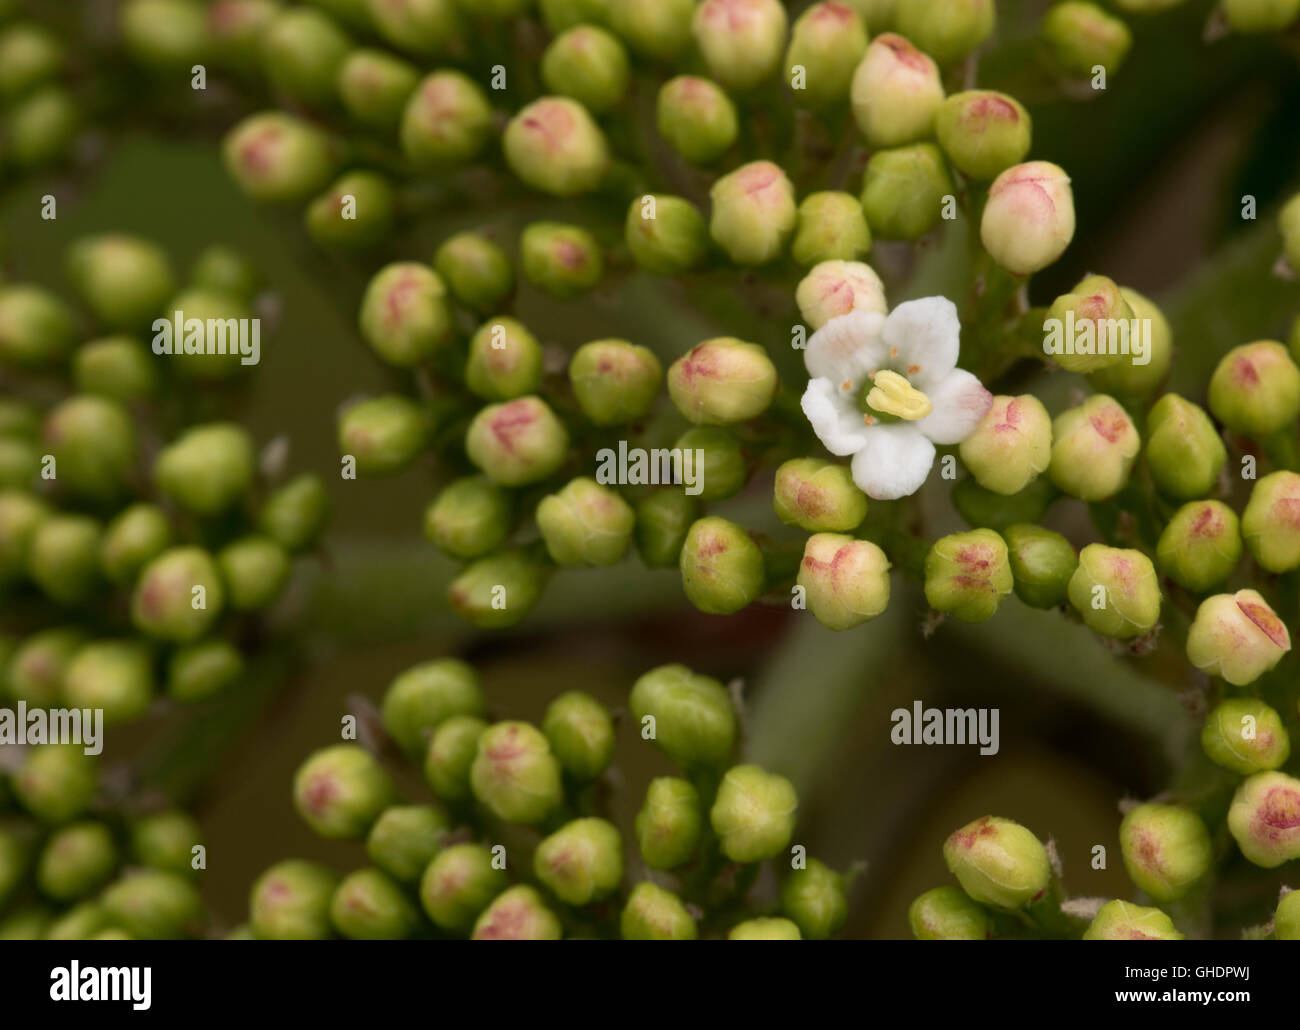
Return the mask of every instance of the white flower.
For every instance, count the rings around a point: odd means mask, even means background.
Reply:
[[[974,431],[992,404],[993,397],[973,374],[957,368],[960,326],[955,305],[944,297],[932,297],[899,304],[888,316],[872,311],[855,311],[833,318],[808,339],[804,360],[811,378],[801,404],[820,441],[836,456],[853,455],[852,472],[855,484],[873,499],[894,499],[914,493],[924,483],[935,458],[935,444],[958,444]],[[898,421],[882,421],[880,414],[895,417]],[[866,393],[869,412],[860,404]]]

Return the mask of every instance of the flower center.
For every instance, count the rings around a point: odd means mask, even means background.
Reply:
[[[931,400],[922,392],[913,387],[905,376],[889,369],[876,372],[862,392],[860,399],[860,406],[865,414],[886,422],[897,420],[912,421],[923,418],[932,412]]]

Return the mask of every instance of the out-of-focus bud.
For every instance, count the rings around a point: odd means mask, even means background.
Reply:
[[[570,905],[583,906],[607,896],[618,888],[623,875],[622,842],[617,828],[607,821],[597,818],[581,818],[569,822],[540,842],[534,855],[534,872],[538,879],[562,901]]]
[[[130,0],[120,11],[118,27],[127,52],[139,62],[153,69],[162,71],[186,69],[192,64],[203,60],[208,50],[208,29],[204,5],[196,0]]]
[[[600,282],[604,269],[600,245],[592,233],[578,226],[546,221],[532,222],[523,230],[520,240],[521,266],[525,278],[547,293],[561,300],[572,299],[588,291]]]
[[[1292,890],[1285,894],[1279,902],[1274,917],[1274,939],[1281,940],[1300,940],[1300,891]]]
[[[437,250],[434,260],[434,267],[457,299],[474,310],[489,315],[509,296],[514,286],[514,273],[509,258],[501,247],[486,236],[479,233],[463,232],[450,237]]]
[[[985,940],[991,936],[992,925],[988,913],[957,887],[943,886],[925,892],[914,900],[908,910],[908,919],[911,930],[916,940]]]
[[[1154,628],[1159,618],[1161,598],[1157,575],[1149,558],[1138,550],[1109,547],[1095,542],[1084,547],[1079,556],[1079,563],[1068,584],[1069,601],[1088,626],[1101,635],[1123,639],[1140,636]]]
[[[1052,427],[1053,440],[1049,474],[1053,483],[1065,493],[1088,502],[1105,500],[1120,491],[1127,482],[1141,444],[1140,437],[1125,409],[1113,399],[1104,395],[1094,395],[1079,406],[1069,409],[1054,419]]]
[[[1252,698],[1229,698],[1220,702],[1207,716],[1201,732],[1201,744],[1206,755],[1218,765],[1242,775],[1277,769],[1286,763],[1291,751],[1289,735],[1278,712],[1260,700]]]
[[[61,604],[76,605],[87,601],[100,584],[98,556],[103,527],[95,518],[82,515],[56,514],[41,522],[33,535],[27,559],[27,574],[48,597]]]
[[[165,302],[175,291],[174,277],[165,251],[151,242],[132,236],[114,233],[78,240],[70,249],[67,264],[69,276],[82,300],[100,322],[113,329],[134,329],[146,324],[161,311]]]
[[[1247,685],[1274,667],[1292,645],[1287,627],[1257,591],[1244,589],[1232,594],[1216,594],[1201,603],[1187,637],[1187,657],[1193,665],[1212,675],[1218,675],[1237,687]]]
[[[262,75],[262,41],[269,25],[281,14],[282,8],[278,0],[213,0],[207,11],[207,32],[213,64],[246,79],[256,79]]]
[[[697,500],[706,503],[724,500],[737,494],[744,486],[749,474],[748,464],[738,438],[729,429],[709,426],[698,426],[685,431],[674,443],[672,451],[683,456],[682,468],[686,487]]]
[[[627,211],[624,236],[631,255],[638,266],[656,275],[677,275],[695,266],[703,257],[708,247],[708,229],[700,212],[687,199],[663,194],[647,194],[633,199]]]
[[[4,693],[14,701],[25,701],[30,708],[59,708],[65,671],[85,644],[84,634],[79,630],[61,627],[41,631],[22,641],[7,659],[5,673],[8,681]]]
[[[353,118],[369,126],[391,132],[398,127],[407,103],[419,84],[419,73],[413,65],[382,50],[366,48],[352,50],[339,66],[336,81],[336,91],[344,107]]]
[[[111,499],[120,493],[136,459],[136,436],[134,421],[120,403],[102,397],[82,395],[69,398],[50,411],[42,427],[42,440],[55,460],[56,483],[77,496],[100,500]]]
[[[203,515],[214,515],[224,512],[240,501],[254,483],[254,464],[253,441],[245,429],[233,423],[211,423],[190,429],[158,455],[153,465],[153,477],[160,490],[188,511]]]
[[[445,69],[433,73],[422,80],[408,101],[401,117],[400,137],[403,154],[418,168],[428,170],[464,163],[475,158],[487,143],[493,131],[491,104],[481,87],[462,72]]]
[[[797,584],[805,590],[808,608],[822,625],[834,630],[848,629],[875,618],[887,607],[890,593],[889,562],[883,551],[872,542],[834,533],[820,532],[808,538],[797,576]]]
[[[485,909],[474,924],[472,940],[561,940],[563,928],[558,918],[545,905],[540,893],[531,886],[517,885],[502,892]]]
[[[403,396],[392,394],[360,401],[347,408],[338,420],[338,443],[341,453],[354,457],[357,472],[364,475],[391,475],[406,469],[425,448],[431,426],[429,416],[419,405]]]
[[[1134,314],[1117,284],[1105,276],[1090,275],[1078,283],[1070,293],[1057,297],[1047,312],[1043,326],[1045,335],[1044,349],[1062,367],[1075,372],[1090,372],[1130,360],[1128,356],[1133,346],[1132,334],[1135,324]]]
[[[177,642],[193,641],[206,633],[220,615],[224,602],[224,589],[216,563],[207,551],[196,547],[176,547],[165,551],[146,565],[140,575],[132,599],[132,619],[137,628],[150,636]]]
[[[323,194],[315,199],[306,211],[305,222],[308,233],[320,247],[357,250],[373,247],[388,237],[394,224],[396,203],[393,188],[385,177],[368,171],[352,171],[340,178]]]
[[[1157,545],[1157,560],[1161,571],[1183,587],[1195,593],[1201,593],[1226,580],[1236,567],[1243,549],[1238,519],[1235,513],[1220,501],[1206,500],[1189,502],[1178,509],[1163,530]]]
[[[641,808],[636,816],[635,829],[640,853],[647,865],[654,869],[672,869],[687,862],[697,847],[703,826],[703,815],[700,797],[695,787],[688,780],[672,777],[660,777],[651,781]]]
[[[65,59],[64,47],[57,36],[39,24],[19,21],[0,32],[0,97],[10,100],[57,76],[64,67]]]
[[[337,887],[331,899],[330,916],[334,927],[347,938],[359,940],[396,940],[409,938],[417,929],[420,921],[418,912],[399,885],[378,869],[362,869],[349,874]]]
[[[1018,909],[1042,896],[1049,885],[1050,867],[1046,849],[1034,834],[1020,824],[1000,817],[984,816],[956,831],[948,838],[943,847],[945,862],[967,894],[977,902],[1003,909]]]
[[[1300,14],[1300,2],[1296,0],[1221,0],[1220,7],[1230,27],[1236,32],[1245,34],[1279,32],[1291,24]]]
[[[602,113],[617,105],[627,90],[630,74],[628,58],[622,43],[610,32],[593,25],[580,25],[562,32],[551,43],[543,54],[540,69],[543,82],[549,92],[577,100],[593,113]]]
[[[647,348],[617,338],[588,342],[575,351],[568,369],[569,379],[579,406],[590,421],[597,426],[622,425],[636,420],[650,413],[663,381],[663,368],[657,356]]]
[[[0,285],[0,362],[23,367],[37,367],[55,364],[70,352],[80,335],[74,313],[60,298],[40,287],[29,285]]]
[[[36,882],[43,894],[59,902],[71,902],[92,893],[111,876],[117,863],[117,856],[110,830],[104,823],[85,821],[58,830],[48,839],[39,857],[36,869]]]
[[[963,174],[978,180],[991,180],[1010,167],[1022,161],[1030,149],[1033,123],[1026,109],[1010,95],[990,90],[971,90],[949,96],[935,114],[934,130],[940,145],[949,159]]]
[[[620,917],[620,932],[623,940],[696,940],[698,933],[696,922],[678,896],[648,881],[638,884],[631,892]]]
[[[391,45],[406,52],[426,56],[433,56],[457,53],[463,48],[462,21],[454,0],[411,0],[396,4],[383,0],[365,0],[374,29]]]
[[[261,358],[260,324],[248,321],[253,314],[245,301],[211,289],[189,288],[172,298],[164,309],[167,319],[155,322],[154,345],[167,344],[166,334],[159,342],[162,326],[180,316],[190,328],[184,335],[189,338],[195,325],[208,327],[210,347],[203,347],[196,352],[186,353],[183,346],[185,339],[179,331],[172,336],[169,363],[182,375],[199,380],[215,381],[228,380],[248,369],[245,359],[257,361]],[[234,330],[228,329],[232,320],[235,326],[257,326],[251,339],[243,329]]]
[[[73,708],[102,710],[104,725],[117,725],[138,717],[149,707],[154,695],[153,658],[148,647],[137,640],[104,640],[90,643],[80,650],[68,665],[63,677],[63,700]]]
[[[991,408],[971,435],[961,442],[959,452],[962,460],[981,486],[996,493],[1009,496],[1018,493],[1049,466],[1051,454],[1052,432],[1051,419],[1040,401],[1031,394],[1016,396],[996,396]]]
[[[545,735],[528,723],[512,721],[493,724],[479,737],[477,754],[471,769],[471,786],[475,797],[490,809],[496,817],[508,822],[532,825],[544,820],[562,801],[561,768]]]
[[[805,867],[791,872],[782,886],[780,897],[782,911],[797,924],[805,938],[817,940],[827,939],[844,925],[848,914],[847,885],[844,877],[815,858],[807,858]]]
[[[90,806],[98,789],[98,757],[84,754],[82,745],[73,743],[40,745],[27,750],[23,764],[12,777],[9,785],[20,805],[40,822],[53,825],[65,823],[83,814]]]
[[[310,8],[293,7],[284,10],[265,29],[262,39],[262,69],[273,87],[293,99],[313,105],[324,105],[334,101],[337,75],[344,60],[352,47],[351,40],[328,15]]]
[[[1267,571],[1275,573],[1288,572],[1300,566],[1300,500],[1300,475],[1287,470],[1280,470],[1257,480],[1242,515],[1241,529],[1245,542],[1256,562]]]
[[[448,555],[463,559],[473,559],[496,551],[508,537],[512,526],[510,498],[507,493],[482,476],[468,476],[454,481],[442,490],[426,510],[424,518],[424,535]]]
[[[260,276],[255,266],[238,251],[218,245],[206,247],[195,260],[190,273],[190,285],[195,289],[204,293],[220,293],[246,304],[252,300],[260,285]]]
[[[801,280],[796,290],[796,300],[802,319],[814,331],[825,325],[832,319],[856,311],[872,311],[885,315],[887,310],[883,284],[874,270],[867,264],[855,261],[827,260],[816,265]]]
[[[609,766],[614,747],[614,725],[608,710],[591,696],[579,691],[568,691],[551,702],[543,718],[542,729],[565,773],[579,781],[594,779]]]
[[[465,372],[466,384],[473,393],[486,400],[506,400],[535,392],[540,385],[542,376],[542,348],[531,332],[518,320],[505,316],[500,316],[482,324],[470,340]]]
[[[986,41],[992,34],[996,19],[994,0],[896,0],[893,16],[893,27],[942,64],[950,64],[963,57]]]
[[[901,36],[888,32],[872,40],[852,77],[851,98],[853,113],[858,126],[872,148],[897,147],[931,137],[936,115],[944,101],[944,91],[936,63]]]
[[[382,718],[385,729],[407,755],[414,757],[424,753],[431,734],[443,721],[455,715],[481,715],[486,709],[486,700],[479,686],[476,672],[468,663],[452,658],[440,658],[418,664],[399,674],[388,686],[382,704]]]
[[[1146,457],[1155,485],[1165,495],[1177,500],[1186,500],[1203,495],[1213,488],[1226,460],[1226,448],[1206,413],[1198,406],[1173,393],[1161,397],[1149,412]]]
[[[810,194],[799,204],[797,226],[790,253],[799,265],[810,266],[833,260],[852,261],[866,254],[871,246],[871,236],[861,204],[852,194],[836,191],[823,191]]]
[[[1289,199],[1279,213],[1278,225],[1283,241],[1283,252],[1290,267],[1294,270],[1300,270],[1300,193]],[[1294,358],[1296,351],[1295,342],[1297,327],[1300,323],[1299,319],[1293,326],[1291,351]],[[1300,4],[1294,5],[1300,10]]]
[[[88,342],[75,353],[73,367],[73,379],[78,391],[129,404],[150,398],[157,392],[159,376],[155,359],[146,346],[135,338],[126,336],[112,336]]]
[[[676,60],[690,43],[694,0],[608,0],[608,23],[629,45],[633,51],[642,56],[669,62]]]
[[[331,936],[330,905],[338,882],[334,873],[323,866],[301,860],[285,860],[267,869],[254,884],[250,896],[250,923],[258,938],[266,940],[323,940]]]
[[[1020,523],[1009,526],[1002,533],[1006,542],[1016,595],[1025,603],[1037,608],[1051,608],[1066,602],[1069,581],[1077,566],[1078,558],[1073,546],[1061,535],[1036,525]]]
[[[558,33],[579,24],[608,25],[612,0],[539,0],[538,4],[543,21],[551,32]]]
[[[38,527],[49,513],[44,504],[32,496],[17,490],[0,491],[0,585],[9,585],[24,576],[32,540]]]
[[[756,417],[766,410],[774,397],[777,385],[777,371],[763,347],[731,337],[721,337],[704,341],[676,360],[668,370],[667,381],[669,394],[681,414],[694,424],[727,425]]]
[[[990,529],[980,528],[968,532],[949,535],[937,540],[927,555],[925,565],[925,592],[927,601],[935,610],[951,614],[965,622],[985,621],[995,613],[1002,600],[1013,589],[1013,577],[1006,543],[999,534]]]
[[[869,160],[864,177],[860,200],[874,237],[887,240],[915,240],[934,228],[940,220],[944,196],[953,195],[955,189],[940,150],[932,143],[920,143],[896,148],[876,151]]]
[[[1103,905],[1083,935],[1082,940],[1185,940],[1185,935],[1178,931],[1168,916],[1158,908],[1140,906],[1119,900],[1112,900]]]
[[[288,203],[304,201],[324,187],[334,169],[335,159],[329,138],[309,123],[287,114],[272,111],[251,115],[232,128],[223,141],[223,156],[228,171],[244,193],[259,201]]]
[[[817,458],[797,458],[786,461],[776,470],[774,490],[774,509],[782,522],[812,532],[849,532],[858,527],[866,516],[868,505],[866,495],[854,484],[849,467]]]
[[[416,366],[451,340],[452,320],[443,281],[431,268],[415,262],[397,262],[384,267],[371,279],[363,297],[359,318],[361,332],[377,355],[386,363],[405,368]]]
[[[466,433],[465,447],[468,458],[496,484],[510,487],[527,485],[547,478],[559,469],[567,454],[569,439],[564,426],[543,400],[533,396],[529,396],[485,407],[475,416]]]
[[[1119,396],[1139,397],[1153,392],[1166,377],[1172,357],[1172,331],[1166,318],[1157,306],[1146,297],[1127,287],[1121,287],[1120,293],[1132,310],[1139,329],[1139,337],[1129,340],[1134,353],[1131,358],[1092,372],[1089,377],[1096,391]]]
[[[258,516],[258,526],[263,533],[291,552],[299,552],[313,545],[323,529],[329,514],[329,498],[322,480],[313,473],[302,473],[270,493],[264,501]]]
[[[696,46],[713,78],[732,91],[750,89],[774,75],[779,67],[787,35],[787,14],[779,0],[704,0],[694,10],[691,27]]]
[[[1228,814],[1228,826],[1242,853],[1251,863],[1264,868],[1273,868],[1293,859],[1300,858],[1300,780],[1276,771],[1254,773],[1236,789]]]
[[[604,135],[583,106],[575,101],[561,97],[543,97],[526,107],[513,118],[505,130],[503,146],[507,162],[514,173],[523,183],[536,190],[557,196],[566,197],[592,191],[602,182],[609,164],[609,150]]]
[[[814,108],[822,108],[842,102],[849,94],[855,70],[867,49],[868,35],[862,20],[852,8],[841,2],[818,2],[807,8],[794,24],[784,62],[786,81],[792,85],[797,104]]]
[[[1132,35],[1125,23],[1095,4],[1081,0],[1066,0],[1049,9],[1040,26],[1041,35],[1054,62],[1064,73],[1085,78],[1093,76],[1096,67],[1102,66],[1109,75],[1117,72],[1132,44]]]
[[[1300,371],[1283,345],[1274,341],[1259,341],[1234,348],[1220,362],[1212,375],[1209,386],[1209,407],[1214,416],[1233,430],[1246,434],[1265,435],[1278,431],[1295,420],[1300,410]]]
[[[742,527],[719,517],[711,516],[697,520],[690,528],[681,550],[680,565],[685,593],[695,608],[710,614],[733,614],[757,599],[765,586],[765,571],[762,552]]]
[[[179,647],[172,652],[167,664],[167,690],[170,697],[182,703],[191,703],[213,695],[237,682],[245,672],[242,653],[230,642],[220,639],[210,639]]]
[[[551,558],[559,565],[611,565],[617,563],[627,550],[635,523],[635,515],[630,505],[614,490],[588,477],[578,477],[557,492],[544,497],[536,508],[536,521]]]
[[[202,836],[199,826],[191,816],[179,810],[165,810],[140,817],[132,822],[130,829],[130,841],[132,857],[141,864],[151,868],[164,870],[190,877],[196,872],[192,865],[194,855],[192,849],[201,842]]]
[[[443,930],[461,932],[469,929],[486,906],[510,884],[506,871],[496,866],[492,853],[483,845],[475,843],[455,844],[441,851],[428,866],[421,880],[420,895],[422,905],[431,920]]]
[[[1157,901],[1168,902],[1183,897],[1211,867],[1212,851],[1208,830],[1200,817],[1188,809],[1171,805],[1148,803],[1133,808],[1125,815],[1120,828],[1120,842],[1125,866],[1135,885]]]
[[[295,808],[316,833],[327,838],[363,838],[381,812],[395,800],[395,788],[388,774],[371,754],[356,744],[338,744],[316,752],[302,764],[295,775],[293,792]]]
[[[22,169],[33,169],[59,162],[67,158],[83,121],[81,109],[69,90],[57,86],[47,86],[16,102],[8,111],[7,157],[11,164]]]
[[[762,265],[780,256],[797,223],[797,208],[792,184],[782,169],[770,161],[761,160],[749,163],[719,178],[712,187],[710,193],[713,206],[710,224],[710,235],[728,254],[733,262],[740,265]]]
[[[1054,263],[1069,245],[1075,230],[1075,212],[1069,176],[1058,166],[1047,162],[1034,161],[1012,166],[998,175],[991,186],[981,219],[980,235],[984,248],[998,265],[1017,276],[1028,276]]]
[[[439,797],[450,802],[463,802],[471,796],[470,773],[477,751],[478,739],[487,727],[485,720],[469,715],[455,715],[442,722],[435,731],[425,758],[424,769],[426,781]]]
[[[698,500],[678,489],[669,488],[654,491],[636,504],[636,546],[642,560],[649,568],[663,568],[677,566],[689,528],[699,518],[700,508]]]
[[[227,602],[233,610],[254,611],[266,608],[278,600],[288,582],[291,566],[289,554],[279,544],[269,538],[253,534],[241,538],[227,545],[217,555],[218,564],[227,588]]]
[[[771,858],[782,852],[790,842],[794,827],[797,795],[789,780],[751,764],[736,766],[728,770],[723,778],[710,814],[710,822],[724,854],[734,862],[751,863]]]
[[[124,935],[115,939],[160,940],[176,939],[193,935],[203,917],[203,905],[197,889],[187,878],[165,870],[143,869],[129,873],[109,886],[101,895],[100,902],[106,914],[109,927]]]
[[[645,739],[651,739],[677,764],[686,768],[701,766],[717,767],[726,762],[732,751],[737,731],[734,709],[726,688],[716,680],[693,672],[682,664],[669,664],[648,671],[637,680],[629,697],[629,708]]]
[[[540,598],[548,573],[548,568],[521,550],[508,550],[480,558],[467,567],[448,588],[447,594],[451,607],[478,628],[489,629],[506,628],[516,624],[528,614]]]
[[[802,939],[798,926],[790,920],[776,917],[750,919],[734,926],[727,934],[727,940],[798,940]]]
[[[718,158],[732,146],[738,134],[739,124],[734,104],[724,91],[710,80],[695,76],[683,75],[671,79],[661,87],[657,98],[656,121],[658,132],[674,151],[693,164],[707,164]]]

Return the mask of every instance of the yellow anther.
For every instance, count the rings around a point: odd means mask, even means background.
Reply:
[[[908,421],[920,419],[931,413],[932,404],[926,395],[912,386],[904,376],[890,370],[882,370],[876,374],[873,386],[866,398],[867,404],[877,411],[889,414]]]

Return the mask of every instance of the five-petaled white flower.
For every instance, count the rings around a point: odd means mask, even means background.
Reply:
[[[975,430],[994,400],[974,375],[957,367],[960,327],[955,304],[940,296],[900,303],[887,317],[873,311],[856,311],[831,319],[808,339],[804,361],[811,377],[801,405],[821,442],[836,456],[853,455],[852,472],[855,483],[872,499],[894,499],[915,493],[925,481],[935,458],[935,444],[958,444]]]

